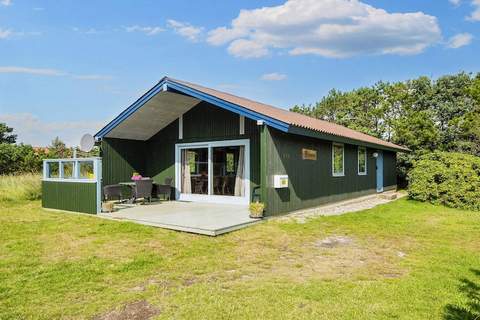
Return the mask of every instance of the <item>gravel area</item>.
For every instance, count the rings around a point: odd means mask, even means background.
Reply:
[[[287,220],[293,219],[300,223],[305,223],[306,219],[317,216],[326,216],[339,215],[352,212],[360,211],[372,208],[378,205],[390,202],[405,196],[407,194],[401,193],[390,192],[377,195],[371,195],[336,203],[300,211],[293,212],[278,219]],[[390,195],[392,194],[396,194],[396,199],[389,199],[384,195]]]

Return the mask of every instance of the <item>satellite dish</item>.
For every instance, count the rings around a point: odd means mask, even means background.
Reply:
[[[80,144],[80,150],[85,151],[83,152],[88,152],[92,150],[94,146],[95,140],[94,142],[94,137],[90,134],[84,134],[81,139]]]

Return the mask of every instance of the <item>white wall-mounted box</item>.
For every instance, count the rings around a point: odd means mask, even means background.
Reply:
[[[273,182],[274,188],[288,188],[288,187],[289,182],[288,175],[274,175],[273,178]]]

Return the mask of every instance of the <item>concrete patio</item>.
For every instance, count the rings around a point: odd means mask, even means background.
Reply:
[[[249,217],[249,212],[247,206],[235,205],[204,203],[194,202],[172,201],[164,201],[150,204],[140,205],[116,205],[117,211],[110,213],[103,213],[98,216],[110,219],[135,222],[136,223],[169,229],[194,233],[212,236],[215,236],[245,227],[260,222],[260,219],[253,219]]]

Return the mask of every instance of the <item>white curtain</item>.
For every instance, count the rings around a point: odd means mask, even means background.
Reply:
[[[238,161],[237,170],[235,181],[235,188],[234,195],[237,196],[243,197],[244,195],[244,149],[246,149],[242,146],[240,147],[239,148],[239,157]]]
[[[183,151],[182,149],[182,188],[181,192],[186,194],[190,194],[191,192],[191,179],[189,162],[188,155],[188,150],[184,149]]]

